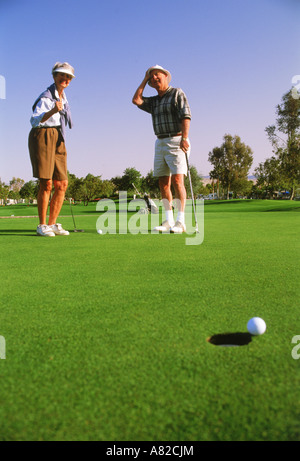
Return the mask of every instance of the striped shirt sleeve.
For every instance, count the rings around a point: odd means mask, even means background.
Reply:
[[[191,119],[191,113],[187,98],[184,92],[179,88],[176,94],[175,99],[177,106],[179,119],[181,120],[185,118]]]
[[[151,114],[152,118],[153,128],[156,135],[162,135],[168,133],[175,133],[180,132],[182,120],[186,118],[191,119],[191,113],[187,98],[184,92],[179,88],[174,88],[170,87],[162,97],[157,96],[151,97],[143,97],[143,103],[138,107],[142,110]]]

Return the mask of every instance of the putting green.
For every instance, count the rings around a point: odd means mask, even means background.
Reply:
[[[299,202],[235,201],[205,203],[203,244],[188,246],[184,235],[124,234],[98,235],[96,231],[97,212],[95,204],[85,207],[78,205],[74,213],[77,227],[85,229],[84,233],[71,233],[69,237],[42,238],[35,235],[37,218],[0,218],[1,272],[0,335],[4,340],[6,359],[0,360],[1,380],[0,413],[2,424],[0,440],[104,440],[113,441],[296,440],[300,440],[299,361],[293,357],[293,338],[300,333],[299,320]],[[262,317],[267,323],[267,333],[240,347],[217,347],[206,338],[227,333],[247,333],[247,321],[254,316]],[[36,214],[36,208],[0,208],[0,216]],[[73,227],[69,206],[65,204],[60,221],[67,230]],[[193,213],[190,202],[186,212]]]

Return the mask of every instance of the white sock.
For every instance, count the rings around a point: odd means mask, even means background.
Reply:
[[[177,220],[178,221],[182,223],[183,224],[185,224],[185,215],[184,211],[178,211]]]
[[[171,209],[172,210],[168,210],[164,211],[166,212],[166,218],[169,224],[172,226],[174,225],[174,221],[173,210]]]

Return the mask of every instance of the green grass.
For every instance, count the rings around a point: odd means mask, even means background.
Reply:
[[[202,245],[186,246],[184,235],[97,234],[95,204],[85,207],[76,205],[76,227],[85,229],[85,233],[71,233],[69,237],[39,238],[34,235],[38,218],[0,219],[1,271],[0,333],[6,340],[6,360],[0,360],[1,383],[0,404],[1,440],[106,440],[111,441],[300,440],[299,361],[292,359],[292,338],[300,333],[299,310],[299,245],[300,203],[285,201],[205,202],[205,236]],[[230,348],[218,347],[207,342],[208,336],[228,332],[246,332],[247,321],[254,316],[265,318],[267,332],[246,346]],[[35,207],[6,207],[0,209],[0,216],[37,215]],[[65,205],[60,220],[65,228],[73,228],[69,207]]]

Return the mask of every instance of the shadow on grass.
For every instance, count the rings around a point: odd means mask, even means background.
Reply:
[[[0,237],[3,236],[14,236],[12,235],[18,236],[35,237],[39,237],[36,233],[36,231],[31,229],[1,229],[0,232]],[[76,233],[80,234],[84,233],[91,234],[95,234],[97,230],[91,229],[86,230],[84,229],[78,229],[76,230],[73,229],[69,230],[70,234]]]
[[[0,236],[14,236],[12,235],[18,236],[35,237],[37,236],[36,232],[31,229],[1,229],[0,232]]]
[[[262,210],[265,212],[299,212],[300,210],[300,206],[298,207],[282,208],[274,208],[266,210]]]
[[[207,338],[207,342],[216,346],[221,346],[225,347],[225,346],[229,347],[240,346],[248,345],[252,340],[252,335],[249,333],[235,332],[237,333],[227,333],[217,334]]]

